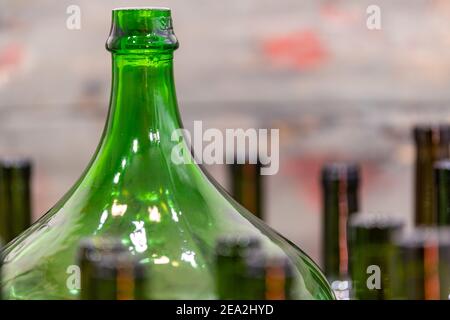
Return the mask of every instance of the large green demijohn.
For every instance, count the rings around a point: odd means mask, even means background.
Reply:
[[[112,53],[112,87],[108,118],[98,147],[86,170],[70,190],[40,219],[5,247],[2,288],[5,299],[77,299],[79,292],[76,282],[70,280],[76,267],[76,250],[82,238],[96,236],[118,237],[133,255],[140,257],[140,263],[146,266],[151,278],[148,296],[153,299],[216,299],[214,268],[214,253],[216,241],[220,236],[234,234],[258,237],[263,248],[272,254],[287,256],[295,267],[294,297],[298,299],[334,299],[333,293],[319,269],[308,256],[290,242],[271,229],[235,201],[193,161],[176,163],[171,158],[172,150],[181,143],[185,157],[191,157],[190,148],[182,138],[174,142],[171,134],[182,127],[178,110],[173,75],[173,53],[179,44],[173,32],[170,8],[122,8],[113,10],[111,31],[105,47]]]

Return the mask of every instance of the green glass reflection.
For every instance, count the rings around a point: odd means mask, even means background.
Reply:
[[[173,75],[173,52],[179,45],[173,33],[170,9],[114,9],[111,32],[106,48],[112,52],[112,90],[108,118],[98,149],[82,176],[61,200],[39,220],[7,246],[4,270],[3,292],[8,299],[70,299],[78,297],[79,291],[67,285],[68,268],[76,263],[76,250],[81,238],[93,236],[106,236],[119,237],[131,254],[143,256],[139,263],[151,267],[151,299],[201,299],[215,298],[214,263],[215,242],[220,235],[237,234],[257,237],[266,251],[286,255],[295,266],[295,299],[333,299],[333,294],[325,278],[309,257],[237,203],[195,163],[177,164],[171,160],[172,149],[179,147],[187,159],[192,157],[184,141],[172,141],[172,132],[182,127],[178,110]]]

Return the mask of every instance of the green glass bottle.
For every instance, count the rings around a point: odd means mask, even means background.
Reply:
[[[237,300],[246,298],[246,293],[243,289],[243,283],[242,279],[246,271],[246,259],[248,255],[253,255],[255,250],[260,251],[260,243],[258,239],[244,236],[230,236],[221,237],[217,242],[216,249],[215,265],[216,287],[217,297],[222,300]]]
[[[261,219],[264,219],[264,213],[263,194],[264,188],[263,183],[264,177],[261,173],[261,164],[259,160],[255,163],[251,163],[246,159],[245,163],[238,163],[235,159],[235,163],[229,165],[230,169],[231,193],[234,199],[244,207]]]
[[[422,300],[448,300],[450,297],[450,228],[442,228],[420,227],[396,237],[395,242],[396,253],[393,258],[393,265],[396,267],[395,272],[397,283],[394,289],[395,299]]]
[[[27,230],[7,245],[4,269],[3,291],[8,299],[75,299],[79,294],[66,287],[66,269],[72,265],[80,239],[94,235],[118,237],[131,253],[142,256],[140,263],[151,269],[152,281],[149,289],[154,299],[216,299],[214,272],[215,243],[219,236],[232,233],[257,237],[267,251],[287,255],[295,266],[295,285],[298,289],[296,299],[334,299],[333,294],[326,280],[318,268],[308,256],[237,203],[195,163],[186,140],[180,133],[182,126],[178,110],[173,75],[173,53],[179,44],[173,32],[170,9],[160,8],[127,8],[113,10],[111,32],[105,47],[112,53],[112,90],[108,118],[99,146],[87,168],[79,179],[54,207]]]
[[[433,167],[436,161],[450,157],[450,150],[449,146],[450,140],[450,125],[422,125],[414,127],[414,137],[416,145],[415,176],[415,225],[436,225],[435,207],[433,173]]]
[[[402,221],[393,217],[375,214],[358,214],[351,217],[348,224],[349,266],[349,270],[351,278],[351,298],[359,300],[388,300],[393,298],[392,280],[392,257],[394,253],[394,249],[393,240],[396,233],[400,231],[403,226]]]
[[[0,237],[6,242],[10,241],[22,232],[26,230],[31,224],[32,217],[31,212],[31,173],[32,165],[30,159],[18,158],[16,159],[5,159],[0,162],[0,219],[1,223],[0,232]]]
[[[434,188],[435,192],[435,200],[436,220],[436,224],[440,226],[446,226],[450,225],[450,160],[441,160],[436,163],[434,167],[434,178],[435,184]]]
[[[348,282],[348,259],[347,236],[347,220],[359,210],[359,196],[360,174],[359,166],[351,163],[330,163],[323,167],[321,176],[322,186],[323,206],[322,257],[325,275],[335,288],[335,293],[342,292],[344,300],[346,291],[348,296],[348,285],[340,282]]]

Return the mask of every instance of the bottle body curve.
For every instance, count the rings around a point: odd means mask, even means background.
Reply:
[[[79,292],[76,282],[76,253],[79,242],[82,238],[92,236],[110,236],[119,237],[132,253],[140,256],[142,264],[147,264],[152,279],[148,295],[153,299],[215,299],[214,268],[214,251],[216,239],[225,234],[250,235],[258,238],[269,253],[288,255],[296,269],[296,287],[294,297],[301,299],[332,299],[333,295],[328,289],[328,284],[318,268],[310,258],[294,245],[286,240],[241,206],[209,179],[197,165],[192,164],[195,169],[184,183],[172,180],[163,188],[159,182],[152,186],[151,178],[141,177],[149,185],[140,192],[127,192],[128,188],[121,189],[128,195],[126,199],[105,186],[96,189],[89,185],[85,186],[87,175],[51,210],[5,248],[3,292],[6,299],[76,299]]]
[[[77,299],[80,289],[76,252],[81,239],[94,236],[117,237],[148,269],[151,278],[147,296],[151,299],[215,299],[214,268],[215,243],[220,236],[232,234],[257,237],[269,253],[287,255],[296,268],[295,297],[299,299],[334,299],[332,291],[319,269],[309,257],[238,204],[196,163],[180,121],[173,77],[173,50],[179,46],[173,34],[169,9],[118,9],[113,12],[113,23],[107,47],[112,53],[112,91],[107,122],[98,148],[82,176],[62,199],[47,213],[5,248],[2,287],[6,299]]]

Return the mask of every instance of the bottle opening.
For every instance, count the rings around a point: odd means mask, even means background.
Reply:
[[[131,10],[153,10],[166,11],[170,11],[170,8],[166,7],[150,7],[152,6],[147,7],[143,6],[145,7],[124,7],[114,8],[113,11]]]
[[[107,51],[122,53],[138,53],[143,54],[158,51],[168,51],[175,50],[178,46],[178,42],[173,31],[171,15],[171,9],[162,7],[127,7],[113,9],[112,14],[112,22],[110,34],[106,43]]]

